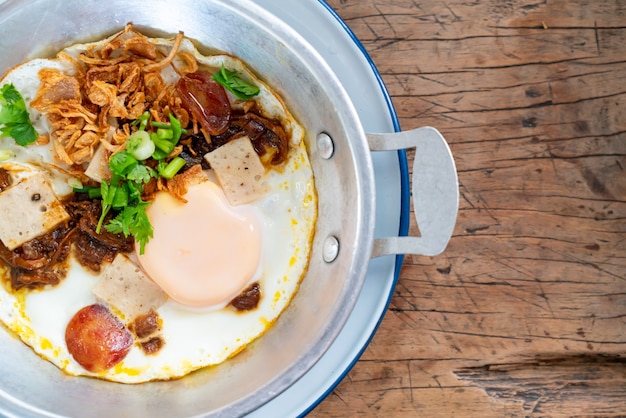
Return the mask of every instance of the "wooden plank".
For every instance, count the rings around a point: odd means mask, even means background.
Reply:
[[[493,35],[499,30],[521,29],[588,28],[592,29],[615,28],[623,28],[626,11],[624,4],[619,2],[578,0],[539,1],[535,0],[521,1],[456,1],[434,2],[407,0],[364,0],[360,1],[328,2],[338,9],[341,15],[362,40],[395,39],[403,40],[412,39],[455,39],[472,36],[486,36]]]
[[[417,0],[334,0],[329,1],[359,37],[382,73],[404,129],[427,125],[438,127],[449,142],[457,164],[461,195],[459,216],[452,240],[444,253],[436,257],[407,256],[389,310],[373,340],[352,372],[310,416],[472,416],[501,417],[598,415],[626,416],[626,376],[623,358],[626,351],[626,45],[626,3],[608,0],[590,1],[495,0],[430,2]],[[419,229],[412,219],[410,230],[414,235]]]
[[[391,40],[386,43],[367,41],[362,42],[383,74],[392,73],[437,73],[457,70],[462,67],[470,69],[498,68],[537,63],[554,63],[577,59],[595,58],[598,54],[595,31],[591,29],[549,30],[539,29],[535,30],[521,30],[514,34],[472,37],[450,40],[411,40],[401,41]]]
[[[511,364],[493,365],[476,368],[469,368],[456,372],[463,381],[470,381],[486,388],[486,392],[496,400],[508,402],[515,400],[521,402],[524,413],[529,415],[570,416],[590,415],[599,416],[614,416],[617,409],[622,407],[623,383],[626,373],[626,360],[619,357],[593,356],[574,356],[576,357],[539,359],[523,364]],[[591,363],[595,367],[587,367]]]

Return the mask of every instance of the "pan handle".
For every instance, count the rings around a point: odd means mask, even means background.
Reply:
[[[412,196],[415,216],[421,235],[417,237],[397,237],[379,238],[374,240],[372,258],[392,254],[416,254],[428,256],[438,255],[446,248],[455,226],[459,203],[459,191],[457,174],[453,157],[444,137],[433,127],[422,127],[412,130],[388,134],[366,134],[371,151],[385,151],[415,148],[412,179]]]

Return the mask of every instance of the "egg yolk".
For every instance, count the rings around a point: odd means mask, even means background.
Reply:
[[[159,192],[146,212],[154,230],[154,237],[146,244],[144,254],[139,255],[140,264],[146,272],[173,300],[191,307],[224,306],[240,293],[257,271],[261,252],[261,234],[258,220],[251,208],[230,206],[219,186],[209,180],[190,187],[184,197],[188,203],[182,203],[166,192]]]

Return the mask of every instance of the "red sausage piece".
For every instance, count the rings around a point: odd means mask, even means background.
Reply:
[[[133,338],[131,334],[119,320],[103,305],[95,304],[83,308],[76,313],[67,325],[65,339],[69,352],[80,365],[90,372],[101,372],[109,369],[125,358],[133,343]]]
[[[198,72],[187,74],[179,79],[176,85],[176,89],[182,101],[183,106],[190,112],[207,132],[211,135],[219,135],[225,132],[231,121],[232,115],[232,111],[228,97],[224,88],[212,79],[210,74],[199,70]]]

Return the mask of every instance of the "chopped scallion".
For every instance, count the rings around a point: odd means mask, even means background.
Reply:
[[[166,156],[170,154],[173,150],[175,146],[173,143],[166,139],[160,138],[157,133],[152,133],[151,135],[150,133],[150,138],[155,145],[157,149],[161,150],[165,155]]]
[[[171,129],[162,128],[158,128],[157,131],[157,135],[160,139],[167,140],[172,140],[173,138],[173,133]]]
[[[119,187],[116,188],[112,204],[112,208],[119,209],[126,207],[129,201],[129,192],[128,187],[126,183],[122,183]]]
[[[73,190],[76,193],[86,193],[90,199],[98,199],[102,198],[101,187],[86,186],[82,186],[82,183],[80,187],[74,187]]]
[[[142,115],[141,115],[131,123],[131,125],[136,126],[138,125],[138,129],[143,132],[147,126],[149,118],[150,118],[150,112],[148,111],[144,111]]]
[[[159,166],[159,172],[160,176],[169,179],[173,178],[178,172],[186,163],[184,159],[180,157],[176,157],[166,164],[162,162]]]
[[[139,130],[130,135],[126,143],[126,150],[135,158],[139,161],[145,160],[151,156],[155,150],[155,146],[154,142],[150,139],[150,135],[146,131],[142,130]]]

